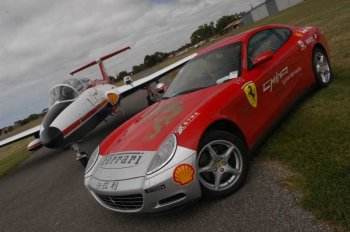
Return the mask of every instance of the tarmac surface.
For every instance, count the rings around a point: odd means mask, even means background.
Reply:
[[[204,199],[187,206],[162,214],[129,215],[112,212],[99,205],[86,190],[83,183],[84,169],[76,160],[73,151],[53,150],[43,148],[34,154],[11,173],[0,179],[0,231],[142,231],[285,231],[332,231],[332,229],[316,221],[311,214],[298,206],[298,195],[283,186],[283,181],[295,175],[277,163],[272,162],[252,161],[250,171],[246,183],[239,191],[225,199],[210,201]],[[90,154],[99,143],[112,131],[129,117],[146,106],[145,92],[140,91],[121,102],[126,115],[119,114],[109,119],[109,123],[103,123],[91,133],[87,137],[81,144],[82,150]]]

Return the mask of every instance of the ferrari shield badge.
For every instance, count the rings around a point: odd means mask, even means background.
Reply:
[[[256,87],[254,83],[252,82],[247,82],[242,88],[244,91],[246,95],[248,101],[252,107],[256,108],[257,106],[257,101],[258,99]]]

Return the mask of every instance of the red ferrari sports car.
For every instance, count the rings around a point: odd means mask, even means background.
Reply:
[[[85,185],[94,198],[104,207],[118,212],[152,212],[161,211],[187,203],[204,195],[208,197],[222,197],[233,193],[243,184],[248,171],[249,156],[272,127],[305,92],[315,86],[322,88],[328,85],[332,79],[327,41],[319,29],[312,27],[298,27],[283,25],[268,25],[251,30],[223,40],[198,52],[195,57],[186,64],[177,75],[165,93],[163,99],[133,117],[107,137],[91,156],[85,172]]]

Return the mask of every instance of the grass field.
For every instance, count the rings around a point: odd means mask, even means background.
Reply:
[[[11,131],[6,134],[2,134],[0,137],[0,140],[2,140],[17,134],[26,130],[34,127],[41,124],[43,118],[41,117],[28,123],[22,126],[15,126],[15,128]]]
[[[307,0],[301,4],[291,8],[248,27],[244,27],[225,36],[229,36],[252,27],[272,23],[283,23],[287,24],[320,27],[328,39],[331,50],[331,61],[335,79],[328,88],[312,94],[296,108],[273,134],[262,147],[256,159],[278,160],[300,174],[298,178],[288,181],[288,185],[302,193],[301,205],[312,211],[317,218],[333,224],[340,230],[350,230],[350,90],[350,0]],[[26,142],[20,142],[5,148],[0,148],[0,175],[7,173],[2,171],[3,167],[11,167],[7,170],[12,170],[11,165],[15,165],[30,155],[25,150]],[[154,70],[164,67],[189,54],[188,52],[180,57],[173,57],[156,66]],[[146,71],[137,75],[140,77],[145,76]]]
[[[340,225],[340,229],[350,230],[350,93],[350,1],[338,0],[308,0],[301,4],[272,17],[263,20],[254,25],[255,26],[272,23],[283,23],[297,25],[309,25],[319,27],[328,39],[331,50],[331,63],[333,68],[335,79],[329,87],[310,96],[299,106],[292,113],[273,134],[262,148],[258,159],[267,159],[278,160],[287,165],[300,174],[298,178],[289,182],[290,186],[302,192],[303,196],[301,202],[302,206],[312,211],[317,218]]]
[[[7,174],[8,173],[14,169],[22,162],[30,156],[31,152],[27,151],[27,145],[31,140],[31,138],[28,138],[10,145],[0,148],[0,177]]]
[[[15,168],[22,162],[26,159],[31,155],[31,152],[27,151],[27,146],[29,143],[33,138],[28,138],[23,140],[22,140],[10,145],[0,148],[0,177],[7,174]],[[4,134],[0,136],[0,140],[2,140],[17,134],[31,128],[41,124],[42,118],[38,118],[38,119],[32,121],[22,126],[16,127],[10,132],[6,134]]]

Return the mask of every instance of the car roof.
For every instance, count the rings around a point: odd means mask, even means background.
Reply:
[[[200,56],[203,55],[214,50],[225,46],[236,42],[243,42],[248,37],[250,37],[250,35],[255,33],[261,30],[273,28],[280,28],[282,27],[292,29],[292,26],[280,24],[269,24],[271,25],[267,25],[248,30],[248,31],[243,32],[233,36],[225,38],[214,44],[198,51],[197,53],[199,57]]]

